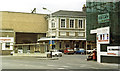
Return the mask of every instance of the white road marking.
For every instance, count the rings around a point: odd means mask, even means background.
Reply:
[[[49,66],[56,66],[54,65],[46,65]]]
[[[57,68],[60,69],[66,69],[64,68]]]
[[[60,66],[63,67],[71,67],[69,66]]]

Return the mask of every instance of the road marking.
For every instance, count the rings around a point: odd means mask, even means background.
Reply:
[[[119,66],[119,64],[115,64],[105,63],[99,63],[103,65],[115,66]]]
[[[63,67],[70,67],[68,66],[60,66]]]
[[[46,65],[49,66],[56,66],[54,65]]]
[[[97,69],[99,68],[93,67],[88,67],[93,69]]]
[[[64,68],[56,68],[59,69],[66,69]]]

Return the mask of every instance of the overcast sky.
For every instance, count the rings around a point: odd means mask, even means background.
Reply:
[[[30,13],[32,9],[33,10],[35,7],[37,10],[36,9],[37,13],[50,13],[42,9],[42,7],[45,7],[53,12],[60,10],[64,10],[77,11],[82,11],[83,4],[87,3],[86,2],[86,0],[0,0],[0,11],[8,11],[21,12],[25,12]]]

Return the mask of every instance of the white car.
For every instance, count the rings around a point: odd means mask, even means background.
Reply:
[[[13,51],[9,54],[13,55],[14,53],[14,51]]]
[[[53,51],[52,50],[52,56],[55,57],[62,57],[63,53],[62,55],[62,52],[60,52],[57,50]],[[50,54],[51,52],[47,52],[45,53]]]

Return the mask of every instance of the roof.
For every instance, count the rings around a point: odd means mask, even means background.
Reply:
[[[54,16],[74,16],[72,17],[76,16],[74,17],[86,16],[86,13],[82,11],[70,11],[64,10],[60,10],[51,14]]]

